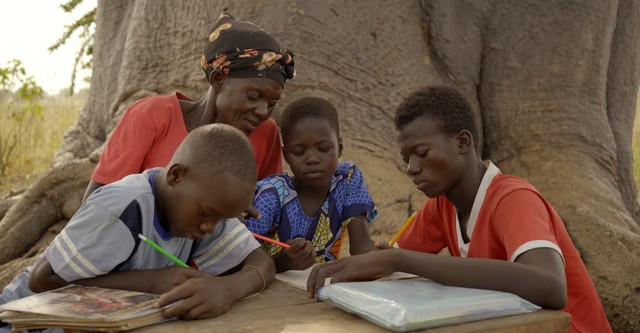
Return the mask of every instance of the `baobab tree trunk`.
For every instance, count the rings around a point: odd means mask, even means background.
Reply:
[[[274,34],[283,45],[296,53],[297,77],[288,83],[279,110],[296,97],[311,95],[325,97],[339,107],[346,148],[344,159],[355,160],[361,167],[380,212],[371,229],[375,239],[388,239],[411,211],[417,209],[424,199],[403,174],[392,123],[393,111],[402,98],[418,87],[430,84],[445,84],[458,87],[472,103],[482,129],[481,152],[505,172],[527,178],[548,198],[561,215],[590,272],[615,332],[640,332],[640,227],[640,212],[632,172],[631,136],[638,89],[639,3],[629,0],[603,2],[565,1],[376,1],[359,2],[333,1],[234,1],[227,4],[201,0],[184,2],[141,0],[99,1],[90,97],[75,126],[68,132],[46,178],[48,186],[32,186],[0,221],[0,264],[14,270],[27,264],[41,233],[64,218],[62,204],[78,201],[103,145],[125,107],[141,97],[179,90],[195,98],[202,96],[208,87],[197,62],[209,29],[220,11],[226,7],[236,17],[254,22]],[[65,179],[58,176],[71,164],[81,172]],[[10,227],[29,236],[16,239],[4,234]],[[60,187],[74,180],[75,190]],[[28,212],[35,203],[44,208]],[[78,205],[67,204],[67,212]]]

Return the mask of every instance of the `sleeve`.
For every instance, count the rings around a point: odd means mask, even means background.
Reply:
[[[85,203],[46,249],[44,255],[51,265],[55,273],[67,282],[85,278],[89,278],[107,274],[119,264],[127,260],[133,251],[135,243],[128,228],[121,222],[117,216],[95,200],[90,198]]]
[[[535,248],[551,248],[557,251],[562,257],[563,255],[554,233],[550,215],[542,198],[536,193],[530,190],[515,190],[504,196],[497,204],[494,213],[495,228],[508,256],[510,261],[515,261],[520,254]]]
[[[271,175],[282,173],[282,145],[278,129],[277,124],[271,117],[258,127],[255,132],[250,135],[249,139],[254,149],[254,153],[257,164],[259,180]]]
[[[212,275],[219,275],[240,264],[249,254],[260,246],[246,227],[239,219],[226,219],[223,223],[219,223],[213,233],[199,241],[193,259],[197,266],[200,270]]]
[[[257,233],[261,235],[268,236],[271,229],[277,227],[280,221],[281,209],[281,204],[279,194],[276,186],[270,182],[263,181],[258,183],[256,193],[253,202],[254,207],[260,212],[260,220],[252,217],[247,220],[247,227],[249,231]],[[281,182],[277,182],[280,186],[284,186]]]
[[[119,180],[128,175],[141,172],[143,162],[147,154],[154,144],[155,136],[155,128],[153,120],[148,117],[148,112],[144,112],[151,107],[149,100],[142,100],[128,108],[120,120],[110,137],[91,178],[98,183],[103,184],[108,184]]]
[[[342,214],[342,221],[366,213],[367,217],[367,222],[371,222],[375,217],[377,213],[373,200],[364,182],[363,175],[357,166],[354,164],[349,167],[346,182],[346,187],[344,204]]]
[[[442,227],[443,223],[437,208],[437,199],[428,199],[423,205],[416,215],[414,220],[398,239],[397,244],[399,248],[421,252],[437,254],[446,246],[444,231]]]

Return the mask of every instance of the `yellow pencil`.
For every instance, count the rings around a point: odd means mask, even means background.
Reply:
[[[393,247],[396,242],[403,233],[413,221],[414,220],[417,213],[417,211],[416,211],[412,214],[411,214],[400,229],[392,239],[389,243],[389,247]]]

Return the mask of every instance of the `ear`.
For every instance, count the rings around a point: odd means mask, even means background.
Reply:
[[[217,69],[212,71],[209,77],[209,82],[216,92],[220,92],[219,91],[222,85],[222,82],[225,76],[221,70]]]
[[[474,142],[472,134],[467,130],[463,130],[458,133],[456,137],[457,143],[457,147],[462,155],[470,151],[475,151]]]
[[[167,184],[172,187],[174,186],[181,181],[184,177],[186,173],[186,167],[184,164],[180,163],[175,163],[168,168],[167,175]]]
[[[208,234],[213,233],[218,222],[217,221],[214,223],[208,221],[206,222],[202,222],[199,226],[200,231],[204,232],[202,233]]]
[[[340,158],[342,156],[343,148],[343,142],[342,137],[338,137],[338,157]]]

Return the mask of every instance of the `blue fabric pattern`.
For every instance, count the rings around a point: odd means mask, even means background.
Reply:
[[[310,241],[316,250],[316,262],[332,261],[338,258],[343,238],[347,232],[346,228],[351,219],[364,213],[367,217],[367,222],[371,222],[376,214],[375,205],[367,189],[361,172],[353,162],[340,162],[331,183],[330,191],[321,208],[315,216],[307,216],[304,212],[296,192],[293,179],[286,174],[273,175],[258,182],[256,186],[256,192],[253,203],[260,213],[260,220],[253,218],[247,219],[247,227],[251,231],[283,242],[296,237],[302,237]],[[278,253],[282,248],[266,242],[261,245],[271,255]]]

